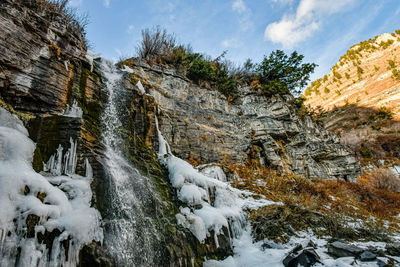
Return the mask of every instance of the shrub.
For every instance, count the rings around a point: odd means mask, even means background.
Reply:
[[[89,17],[87,13],[79,14],[76,9],[68,6],[69,0],[37,0],[40,6],[40,8],[45,10],[50,11],[51,15],[55,14],[57,15],[61,15],[67,24],[71,26],[71,29],[78,31],[82,35],[84,39],[86,36],[85,28],[89,23]],[[85,43],[88,44],[88,41],[85,39]]]
[[[339,80],[343,77],[339,74],[341,73],[339,73],[334,70],[333,69],[333,74],[335,78],[337,78]]]
[[[226,96],[233,98],[237,97],[238,93],[236,79],[230,75],[228,69],[227,65],[220,61],[221,57],[218,58],[212,61],[206,59],[205,56],[198,54],[193,54],[193,58],[189,65],[187,73],[188,78],[199,84],[201,81],[209,82],[211,86],[217,87],[218,90]]]
[[[394,61],[392,60],[388,60],[389,67],[388,68],[388,69],[392,69],[396,68],[396,65]]]
[[[159,25],[151,29],[147,28],[141,31],[141,35],[142,39],[137,48],[137,53],[140,58],[151,60],[155,60],[162,57],[170,54],[177,46],[176,39],[173,34],[168,34],[166,30],[161,28]]]
[[[283,175],[266,168],[255,168],[237,165],[232,165],[228,168],[235,174],[231,185],[238,188],[251,191],[257,196],[283,203],[282,205],[272,205],[264,207],[250,213],[250,219],[253,226],[255,240],[261,240],[265,238],[273,239],[278,242],[286,242],[293,235],[293,231],[312,229],[316,235],[328,235],[335,238],[343,238],[349,240],[361,239],[374,240],[385,240],[390,229],[385,229],[382,225],[382,219],[396,223],[393,227],[399,228],[396,217],[400,211],[400,194],[371,186],[365,178],[359,183],[355,183],[338,180],[324,180],[318,179],[312,180],[294,175]],[[362,224],[355,228],[349,223],[362,220]]]
[[[262,62],[256,66],[256,72],[259,80],[262,86],[262,89],[265,94],[269,95],[277,93],[285,94],[290,93],[298,94],[302,88],[306,85],[310,78],[310,74],[314,72],[314,70],[317,65],[314,63],[302,63],[304,56],[299,54],[295,51],[289,56],[280,50],[277,50],[272,52],[269,56],[265,56]]]
[[[385,107],[387,106],[384,106],[380,107],[377,111],[376,116],[382,119],[392,119],[393,117],[393,111],[389,108]]]
[[[387,168],[380,168],[376,170],[371,172],[367,175],[366,176],[368,183],[372,186],[379,189],[388,190],[396,192],[400,192],[400,178]]]
[[[396,69],[393,69],[392,72],[392,78],[396,80],[400,80],[400,71]]]

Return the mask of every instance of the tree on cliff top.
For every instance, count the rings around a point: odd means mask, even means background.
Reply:
[[[283,94],[291,93],[295,94],[299,94],[301,89],[306,86],[307,83],[310,79],[310,74],[313,73],[317,64],[313,63],[302,63],[304,56],[299,54],[295,51],[289,56],[280,50],[277,50],[272,52],[269,56],[265,56],[262,62],[256,65],[255,68],[260,85],[263,92],[269,95],[278,93]]]

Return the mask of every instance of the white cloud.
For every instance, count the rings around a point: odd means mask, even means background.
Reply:
[[[325,0],[301,0],[298,6],[295,14],[284,14],[280,21],[271,23],[266,27],[264,35],[265,39],[268,39],[275,43],[280,43],[286,48],[290,48],[308,38],[321,27],[323,19],[330,15],[343,11],[351,6],[356,0],[337,0],[333,3]]]
[[[251,19],[251,10],[247,7],[243,1],[244,0],[235,0],[232,4],[232,10],[239,14],[240,15],[239,20],[240,27],[242,31],[246,31],[252,28],[253,27],[253,23]]]
[[[127,33],[129,34],[133,33],[134,29],[135,29],[134,25],[129,25],[127,28]]]
[[[104,0],[104,5],[105,7],[109,7],[110,5],[110,0]]]
[[[234,38],[230,39],[226,39],[221,42],[221,46],[225,48],[239,48],[243,45],[242,44],[238,39]]]
[[[243,13],[246,12],[247,8],[243,1],[244,0],[235,0],[232,5],[232,9],[235,11],[239,13]]]
[[[292,4],[294,1],[295,0],[271,0],[271,2],[279,4],[284,5]]]
[[[81,6],[83,2],[83,0],[70,0],[69,3],[70,6],[75,7]]]

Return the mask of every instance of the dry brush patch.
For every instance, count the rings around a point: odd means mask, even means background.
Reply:
[[[240,165],[230,166],[230,171],[236,173],[235,178],[232,182],[233,186],[241,189],[248,190],[268,199],[282,202],[284,205],[274,205],[265,207],[250,213],[250,217],[254,230],[254,236],[258,241],[267,238],[280,242],[286,242],[297,231],[306,231],[310,229],[319,236],[328,236],[335,239],[387,241],[390,235],[399,230],[399,220],[396,216],[400,213],[400,194],[395,192],[374,187],[368,177],[364,177],[360,182],[355,183],[338,180],[311,180],[295,175],[280,175],[274,171],[264,168],[251,168]]]

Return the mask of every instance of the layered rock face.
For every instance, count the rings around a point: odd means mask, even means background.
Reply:
[[[400,119],[400,111],[398,107],[400,103],[400,76],[399,68],[400,64],[399,60],[400,52],[400,30],[391,34],[385,33],[374,38],[355,45],[350,48],[331,69],[329,73],[323,77],[313,82],[310,87],[306,89],[305,94],[307,99],[305,104],[316,110],[321,109],[329,111],[337,107],[353,104],[359,106],[377,109],[382,107],[391,108],[395,119]]]
[[[351,151],[341,145],[337,137],[317,125],[308,117],[300,118],[295,107],[293,96],[280,96],[266,97],[255,93],[246,88],[241,89],[242,95],[233,103],[228,103],[225,97],[217,91],[203,89],[178,74],[172,69],[165,69],[155,65],[151,68],[144,62],[132,60],[133,73],[128,76],[127,83],[136,84],[138,80],[144,84],[148,93],[144,98],[153,98],[159,109],[160,128],[175,154],[182,158],[199,163],[247,164],[256,163],[263,166],[279,169],[284,172],[298,174],[314,178],[355,180],[360,168]]]
[[[5,0],[0,4],[0,25],[1,29],[0,44],[0,88],[3,98],[13,105],[15,109],[28,111],[34,113],[51,113],[58,112],[65,108],[67,102],[72,104],[72,98],[79,95],[91,98],[99,87],[95,76],[89,73],[90,64],[85,57],[87,48],[80,32],[69,23],[67,23],[65,17],[46,9],[46,4],[36,1],[25,1],[21,5],[21,1]],[[80,87],[81,91],[73,89]]]

